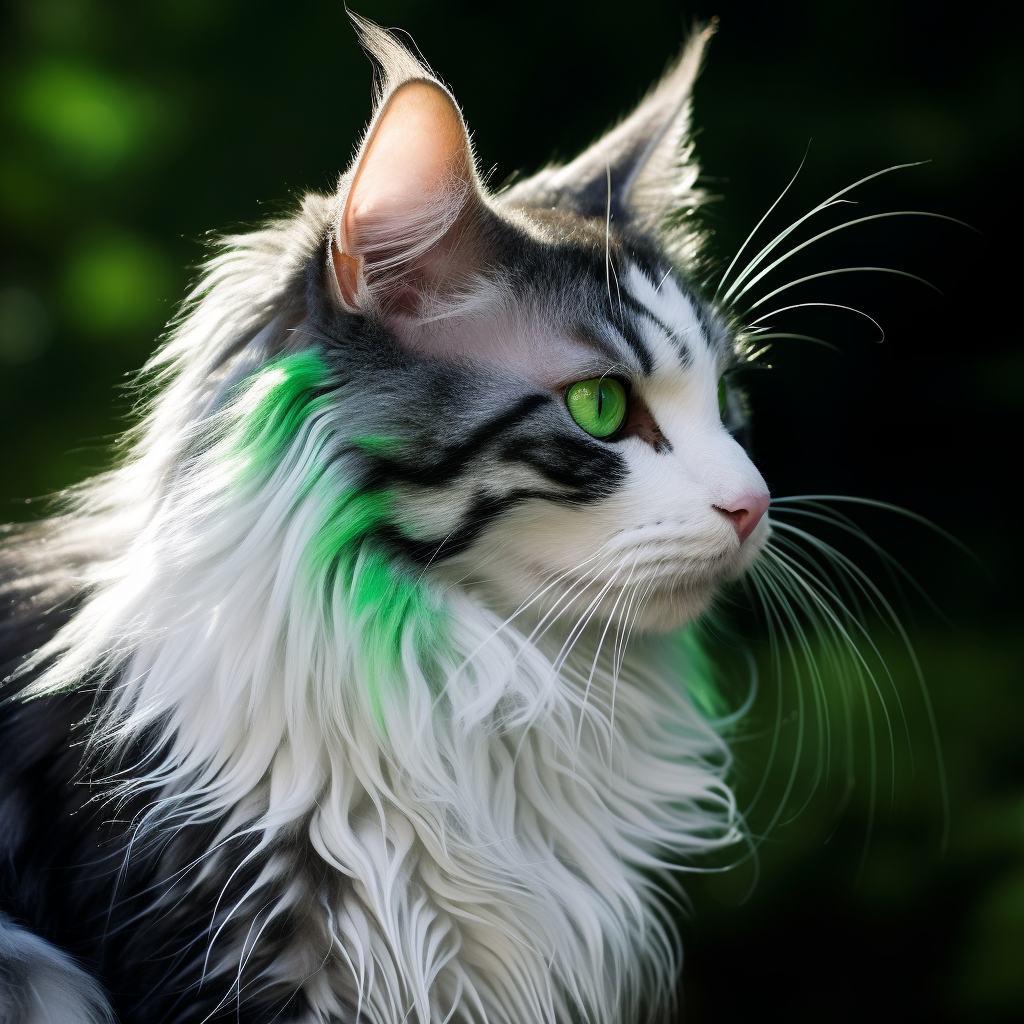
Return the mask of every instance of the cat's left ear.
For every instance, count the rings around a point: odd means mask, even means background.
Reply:
[[[332,245],[332,257],[342,302],[351,309],[404,307],[408,313],[420,292],[429,291],[443,266],[445,280],[457,279],[459,258],[473,250],[473,226],[483,202],[468,133],[453,97],[429,71],[387,31],[351,14],[362,41],[382,72],[374,116],[353,165],[342,180],[343,201]]]
[[[692,88],[702,64],[705,49],[716,28],[716,21],[695,30],[676,62],[630,115],[568,164],[545,169],[509,190],[504,197],[507,202],[546,207],[566,207],[584,216],[604,218],[609,211],[615,220],[632,219],[647,228],[657,228],[667,214],[698,205],[701,198],[694,185],[698,172],[689,138]]]

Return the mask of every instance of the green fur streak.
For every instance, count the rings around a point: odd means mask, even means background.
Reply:
[[[399,438],[384,436],[365,435],[352,438],[350,442],[352,446],[369,455],[382,456],[388,456],[393,454],[402,447],[402,443]]]
[[[728,712],[728,708],[714,681],[715,672],[712,663],[700,641],[695,627],[687,627],[673,638],[686,666],[683,683],[695,706],[706,718],[713,719],[721,718]]]
[[[401,641],[411,631],[413,649],[420,665],[429,676],[436,654],[446,645],[447,616],[424,584],[395,566],[385,553],[366,542],[374,530],[392,521],[392,497],[387,492],[350,490],[335,499],[331,513],[308,548],[309,568],[313,579],[321,586],[334,566],[333,594],[341,596],[358,632],[371,709],[379,727],[385,731],[384,693],[403,677]]]
[[[242,458],[246,474],[264,475],[273,470],[303,424],[311,414],[325,407],[329,399],[323,392],[330,385],[330,372],[319,352],[305,351],[273,359],[246,381],[246,387],[236,405],[239,417],[232,443],[233,450]]]
[[[447,637],[446,616],[425,585],[395,566],[383,550],[372,547],[372,532],[393,521],[393,497],[385,491],[347,490],[335,491],[332,481],[317,469],[303,490],[304,496],[319,490],[323,506],[329,510],[304,553],[303,569],[310,584],[319,591],[333,581],[330,598],[340,597],[358,634],[372,711],[382,731],[384,727],[384,689],[403,678],[401,642],[411,628],[414,649],[422,667],[428,673]],[[242,459],[243,477],[266,477],[279,463],[309,417],[329,405],[330,371],[319,352],[309,351],[275,358],[250,378],[235,407],[239,415],[231,442],[233,452]],[[352,446],[368,454],[381,455],[393,452],[400,444],[399,438],[364,436],[350,440]]]

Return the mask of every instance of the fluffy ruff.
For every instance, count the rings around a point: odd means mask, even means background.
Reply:
[[[91,783],[101,809],[83,797],[60,825],[78,834],[103,821],[108,836],[77,869],[76,882],[89,890],[90,919],[76,925],[101,973],[131,973],[134,928],[149,934],[135,949],[137,970],[161,987],[120,1008],[124,1019],[201,1020],[255,1004],[297,1020],[612,1021],[665,1010],[680,966],[679,940],[663,901],[670,871],[686,859],[737,840],[737,811],[724,781],[728,750],[686,695],[686,677],[699,669],[678,659],[670,672],[651,645],[606,642],[606,630],[553,616],[500,618],[464,589],[436,582],[427,571],[411,582],[373,579],[381,568],[365,538],[366,516],[337,430],[360,417],[309,405],[271,463],[261,462],[266,436],[247,437],[246,420],[275,381],[243,375],[223,354],[238,349],[237,324],[247,324],[245,369],[283,346],[295,278],[282,290],[282,268],[307,220],[249,237],[221,258],[155,370],[163,386],[127,465],[82,492],[77,511],[42,528],[52,539],[45,549],[36,531],[8,547],[8,569],[31,582],[8,592],[25,617],[65,600],[77,603],[73,614],[12,681],[32,718],[60,716],[76,691],[96,695],[88,720],[75,733],[83,759],[64,770]],[[347,537],[345,565],[309,563],[325,528]],[[412,589],[384,636],[374,586],[390,602],[401,584]],[[279,296],[263,321],[251,318],[252,294]],[[337,523],[338,495],[352,494],[351,523]],[[166,957],[155,976],[140,965],[156,948]],[[23,736],[14,762],[29,761]]]

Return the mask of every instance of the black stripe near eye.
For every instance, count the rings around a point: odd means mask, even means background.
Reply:
[[[455,445],[443,449],[439,457],[415,463],[403,462],[385,457],[376,457],[365,484],[376,486],[392,481],[416,484],[421,486],[434,487],[446,484],[462,473],[471,460],[480,456],[492,443],[553,399],[550,393],[536,392],[524,396],[508,410],[485,421],[468,434],[466,438]]]
[[[645,375],[649,375],[653,368],[653,358],[645,344],[634,321],[628,316],[615,318],[615,326],[635,355]],[[646,315],[646,311],[627,295],[622,296],[623,308],[629,308],[634,314]]]
[[[503,447],[502,455],[505,460],[526,465],[562,487],[572,489],[574,493],[566,497],[582,501],[598,500],[606,496],[618,486],[628,473],[621,455],[608,446],[584,437],[556,434],[538,438],[531,445],[508,444]]]
[[[462,552],[472,544],[487,526],[525,500],[536,497],[551,500],[558,496],[538,489],[518,489],[502,495],[478,495],[463,517],[458,527],[443,536],[421,540],[415,540],[401,534],[393,527],[380,532],[381,538],[403,552],[413,561],[422,565],[435,564]]]

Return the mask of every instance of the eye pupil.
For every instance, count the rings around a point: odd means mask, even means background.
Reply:
[[[620,428],[626,417],[628,402],[625,388],[621,382],[611,377],[584,380],[571,385],[567,391],[565,399],[568,410],[577,424],[590,435],[599,438],[607,438]]]

